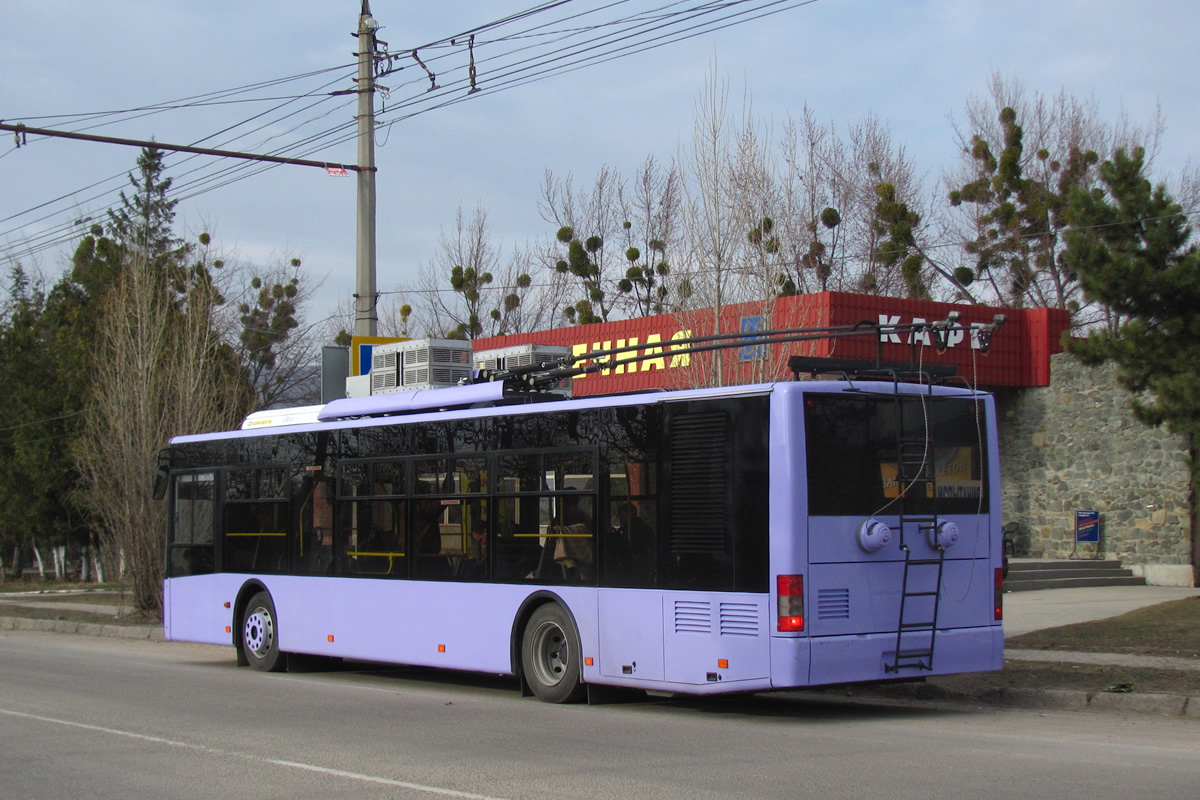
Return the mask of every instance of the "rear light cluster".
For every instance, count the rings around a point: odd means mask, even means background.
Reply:
[[[804,632],[803,575],[777,575],[777,608],[778,616],[777,629],[781,632]]]
[[[1003,619],[1003,586],[1004,576],[1002,567],[994,569],[994,620],[999,621]]]

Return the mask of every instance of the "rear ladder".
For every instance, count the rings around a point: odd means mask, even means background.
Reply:
[[[936,540],[938,524],[935,449],[926,423],[922,427],[920,436],[907,435],[904,415],[905,403],[925,403],[932,397],[900,394],[897,387],[896,400],[897,428],[897,477],[900,508],[898,530],[900,547],[905,556],[894,657],[885,667],[885,671],[898,673],[902,670],[932,671],[945,548]],[[923,538],[936,551],[936,557],[915,557],[907,537]],[[913,508],[916,498],[929,498],[928,513],[914,513]]]

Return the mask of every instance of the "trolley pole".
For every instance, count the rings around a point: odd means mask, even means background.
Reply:
[[[371,15],[369,0],[363,0],[358,29],[358,76],[357,80],[358,108],[357,122],[358,138],[356,263],[355,314],[355,336],[375,336],[377,332],[377,311],[378,297],[376,285],[377,256],[376,245],[376,197],[374,143],[374,58],[376,43],[375,32],[379,26]]]

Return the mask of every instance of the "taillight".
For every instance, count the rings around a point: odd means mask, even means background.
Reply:
[[[1003,620],[1003,586],[1004,576],[1002,567],[994,569],[994,620]]]
[[[798,632],[804,630],[803,585],[803,575],[777,575],[778,617],[777,630],[783,632]]]

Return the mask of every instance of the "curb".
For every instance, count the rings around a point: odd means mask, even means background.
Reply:
[[[1180,716],[1200,720],[1200,697],[1152,693],[1137,693],[1087,692],[1079,690],[1005,688],[997,691],[993,696],[986,698],[1004,706],[1084,711],[1099,711],[1166,716]]]
[[[886,697],[911,701],[937,701],[953,704],[978,704],[1003,707],[1051,710],[1113,712],[1117,713],[1183,717],[1200,721],[1200,697],[1159,693],[1121,693],[1064,689],[1006,687],[970,692],[948,690],[929,684],[915,683],[882,686],[855,691],[853,685],[839,687],[839,694],[862,697]]]
[[[13,617],[0,617],[0,631],[11,631],[15,630],[62,633],[100,637],[117,638],[160,642],[165,641],[162,626],[146,625],[121,625]]]

